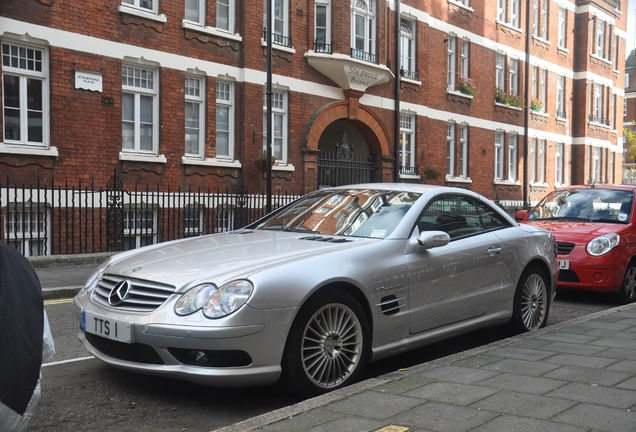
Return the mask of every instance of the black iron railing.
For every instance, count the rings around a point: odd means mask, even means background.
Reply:
[[[412,71],[401,68],[400,71],[400,76],[403,78],[419,81],[419,71]]]
[[[290,48],[293,46],[292,43],[292,38],[290,37],[277,34],[273,33],[275,34],[272,34],[272,44]],[[267,41],[267,30],[263,28],[263,39],[266,43]]]
[[[378,63],[377,59],[378,59],[377,55],[357,49],[353,48],[350,48],[350,54],[351,58],[357,59],[360,60],[367,62],[376,64]]]
[[[29,185],[17,184],[8,178],[0,180],[0,240],[13,246],[26,256],[93,253],[125,250],[165,241],[232,230],[247,225],[263,216],[267,200],[265,194],[249,194],[242,184],[236,191],[227,191],[204,189],[166,190],[143,188],[133,185],[128,189],[116,172],[103,189],[94,184],[69,186],[68,182]],[[272,202],[274,209],[284,205],[298,196],[291,193],[273,195]]]
[[[314,44],[314,52],[319,53],[333,54],[332,53],[332,44],[323,43],[321,42],[315,41]]]

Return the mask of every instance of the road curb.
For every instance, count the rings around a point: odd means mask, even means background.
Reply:
[[[84,254],[62,255],[40,256],[26,257],[34,268],[62,268],[66,267],[93,266],[97,266],[118,252],[103,252],[101,253]]]

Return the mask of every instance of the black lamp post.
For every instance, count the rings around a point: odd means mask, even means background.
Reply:
[[[272,184],[271,180],[272,174],[272,118],[271,114],[272,112],[272,24],[273,20],[272,11],[272,0],[267,0],[267,21],[266,26],[267,48],[267,79],[266,102],[267,106],[266,135],[266,171],[267,175],[266,208],[266,213],[270,213],[272,209],[271,200],[272,202]]]

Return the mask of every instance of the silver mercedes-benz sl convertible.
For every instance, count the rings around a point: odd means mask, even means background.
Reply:
[[[554,237],[546,230],[517,223],[496,205],[474,192],[448,187],[389,183],[346,186],[315,191],[239,230],[152,245],[113,256],[93,273],[74,300],[81,322],[79,337],[90,353],[108,365],[136,372],[178,378],[215,386],[258,386],[282,380],[293,390],[309,397],[353,383],[366,363],[486,326],[509,324],[519,332],[535,330],[546,324],[558,274]]]

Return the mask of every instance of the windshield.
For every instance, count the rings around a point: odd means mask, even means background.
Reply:
[[[368,189],[352,189],[348,190],[331,190],[319,191],[310,195],[303,197],[252,226],[254,229],[292,231],[321,234],[379,238],[385,238],[393,231],[413,204],[421,195],[417,193],[396,191],[383,191]]]
[[[556,190],[544,198],[528,215],[528,220],[578,220],[621,223],[629,223],[633,205],[633,192],[610,189],[585,188],[579,189]]]

